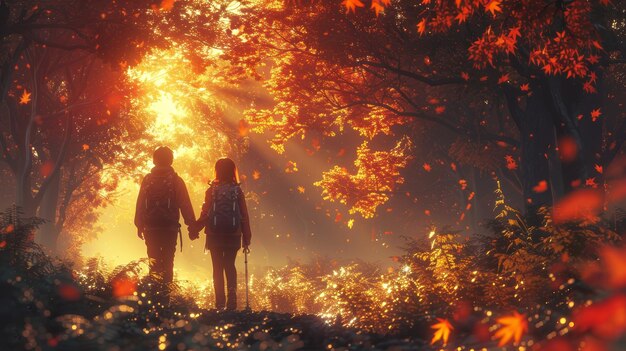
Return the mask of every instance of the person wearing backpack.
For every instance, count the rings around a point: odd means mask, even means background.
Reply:
[[[149,262],[150,276],[156,280],[157,285],[162,285],[162,295],[166,302],[169,298],[169,285],[173,279],[173,269],[176,241],[180,236],[182,252],[182,235],[179,222],[181,213],[187,226],[195,224],[195,215],[185,183],[172,167],[173,159],[173,153],[170,148],[161,146],[155,150],[153,156],[154,168],[143,179],[138,196],[134,222],[137,228],[137,234],[140,239],[145,240]]]
[[[213,268],[213,277],[215,296],[215,308],[220,309],[235,310],[237,306],[237,273],[235,265],[235,260],[238,250],[243,246],[245,252],[249,252],[249,247],[251,239],[251,233],[248,213],[244,194],[237,180],[237,173],[235,164],[230,158],[220,158],[215,165],[215,179],[209,183],[210,185],[206,192],[201,214],[192,231],[196,233],[205,228],[206,237],[205,250],[210,250]],[[227,294],[224,290],[224,274],[226,276]],[[193,235],[196,239],[199,234]]]

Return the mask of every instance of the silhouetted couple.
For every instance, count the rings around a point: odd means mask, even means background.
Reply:
[[[150,275],[160,290],[161,300],[165,303],[169,303],[169,286],[173,278],[173,265],[177,238],[180,237],[182,250],[182,234],[179,222],[181,213],[188,228],[190,240],[198,239],[201,230],[205,228],[206,238],[205,249],[210,251],[212,261],[216,308],[234,310],[237,306],[237,274],[235,266],[235,260],[238,250],[243,246],[244,250],[249,251],[251,235],[248,213],[244,195],[237,180],[237,171],[234,162],[227,158],[219,159],[215,165],[215,179],[209,183],[200,217],[196,220],[193,209],[185,183],[172,167],[173,159],[173,151],[166,147],[160,147],[155,150],[153,157],[154,169],[143,179],[137,200],[135,220],[139,238],[145,240],[150,264]],[[225,293],[224,275],[226,276],[227,288]]]

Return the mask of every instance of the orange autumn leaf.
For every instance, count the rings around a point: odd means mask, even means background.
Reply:
[[[602,109],[598,108],[591,111],[591,117],[593,122],[595,122],[602,114],[601,110]]]
[[[524,83],[526,84],[521,84],[520,86],[520,90],[523,91],[527,92],[530,91],[530,88],[528,83]]]
[[[90,149],[90,146],[87,144],[83,144],[82,147],[83,150],[86,151]]]
[[[375,11],[376,16],[377,16],[382,12],[384,11],[384,7],[379,0],[372,0],[370,8]]]
[[[426,28],[426,19],[422,19],[417,25],[417,30],[420,36],[425,32]]]
[[[537,185],[533,187],[533,191],[537,193],[542,193],[548,190],[548,184],[546,180],[540,180]]]
[[[241,119],[238,124],[238,131],[240,136],[244,137],[248,135],[249,133],[249,125],[247,121],[243,119]]]
[[[503,326],[495,332],[494,337],[500,339],[498,344],[499,348],[506,344],[512,340],[516,343],[520,342],[523,334],[528,331],[528,323],[525,314],[520,314],[515,310],[512,315],[498,318],[496,321]]]
[[[346,9],[346,13],[353,12],[353,13],[356,12],[356,7],[364,7],[364,4],[359,0],[344,0],[342,4],[344,5]]]
[[[564,197],[553,206],[553,221],[557,224],[573,221],[586,221],[595,222],[603,207],[603,199],[602,192],[597,189],[587,188],[574,191]]]
[[[256,180],[260,179],[261,175],[261,174],[258,170],[254,170],[252,174],[252,178],[255,180]]]
[[[176,0],[162,0],[160,5],[160,9],[166,11],[168,11],[172,9]]]
[[[435,109],[436,114],[441,114],[445,112],[446,108],[445,106],[437,106]]]
[[[431,341],[431,345],[440,340],[442,341],[444,346],[447,344],[451,330],[454,329],[451,324],[448,320],[444,319],[437,318],[438,322],[430,327],[435,330],[435,332]]]
[[[508,73],[506,74],[501,75],[501,76],[498,80],[498,84],[502,84],[505,83],[510,80],[509,74]]]
[[[424,163],[422,167],[423,167],[423,168],[426,172],[430,172],[432,169],[431,165],[427,163]]]
[[[305,188],[302,186],[298,186],[297,189],[299,193],[305,193]]]
[[[28,104],[31,100],[31,93],[30,93],[25,89],[24,89],[20,99],[19,104],[23,104],[24,105]]]
[[[494,17],[496,16],[496,12],[502,12],[502,10],[500,6],[501,5],[501,1],[495,0],[491,0],[485,7],[485,12],[491,12],[491,13]]]
[[[597,164],[596,163],[594,167],[596,171],[597,172],[601,174],[603,173],[603,166]]]
[[[13,224],[9,224],[9,225],[5,227],[2,231],[3,235],[4,234],[12,233],[13,232],[15,228]]]
[[[113,292],[113,297],[122,297],[129,296],[134,294],[136,290],[136,280],[126,277],[123,277],[116,279],[112,282]]]

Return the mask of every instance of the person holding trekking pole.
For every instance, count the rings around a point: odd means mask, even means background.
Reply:
[[[244,194],[239,184],[235,163],[230,158],[220,158],[215,165],[215,179],[209,183],[209,187],[205,194],[205,199],[200,217],[196,223],[190,227],[190,237],[194,239],[198,238],[200,230],[205,229],[206,237],[205,250],[210,250],[213,268],[213,280],[215,292],[215,309],[233,310],[237,309],[237,273],[235,265],[235,261],[238,250],[243,246],[245,254],[249,253],[249,249],[251,238],[251,233],[248,213]],[[226,276],[226,294],[224,288],[224,276]]]

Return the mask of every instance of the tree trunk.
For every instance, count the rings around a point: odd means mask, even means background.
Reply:
[[[40,204],[39,213],[39,217],[45,220],[45,222],[39,229],[36,240],[42,244],[53,252],[56,252],[57,246],[57,242],[60,232],[56,224],[58,202],[60,187],[60,172],[58,172],[51,179]]]

